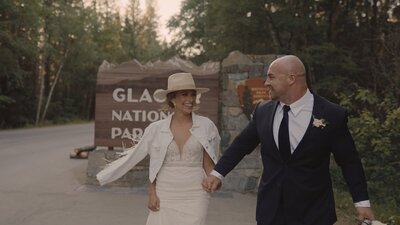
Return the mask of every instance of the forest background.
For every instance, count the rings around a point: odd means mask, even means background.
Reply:
[[[245,54],[296,54],[306,63],[310,87],[317,93],[347,108],[350,116],[349,125],[365,167],[372,202],[378,218],[392,224],[400,224],[400,24],[400,0],[184,0],[179,13],[171,18],[168,25],[174,35],[171,42],[161,41],[156,31],[158,24],[154,0],[147,0],[143,11],[138,0],[130,0],[127,8],[121,11],[114,0],[1,0],[0,5],[0,129],[69,122],[77,120],[93,120],[97,71],[103,60],[114,63],[136,59],[143,63],[150,61],[164,60],[176,55],[199,64],[210,60],[219,61],[226,57],[230,51],[238,50]],[[332,170],[338,205],[351,216],[353,208],[338,168],[333,163]]]

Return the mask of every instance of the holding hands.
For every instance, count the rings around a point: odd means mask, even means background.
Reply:
[[[216,191],[220,189],[222,185],[222,183],[220,179],[215,176],[211,175],[209,175],[203,180],[202,185],[204,190],[211,193]]]

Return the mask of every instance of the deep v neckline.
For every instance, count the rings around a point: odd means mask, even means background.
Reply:
[[[184,159],[183,158],[184,152],[185,147],[191,138],[192,136],[192,134],[190,134],[188,138],[186,140],[182,146],[182,150],[176,141],[174,137],[173,141],[177,147],[178,153],[179,151],[180,160]]]

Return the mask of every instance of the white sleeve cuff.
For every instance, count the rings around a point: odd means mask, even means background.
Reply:
[[[223,176],[219,173],[217,171],[213,170],[210,174],[218,178],[222,181],[224,177],[225,176]]]
[[[369,200],[365,200],[363,201],[362,201],[354,203],[354,204],[356,208],[359,207],[371,207],[370,202]]]

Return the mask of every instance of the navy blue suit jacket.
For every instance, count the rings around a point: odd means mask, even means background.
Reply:
[[[215,167],[215,170],[224,176],[232,170],[246,154],[251,153],[257,145],[261,143],[261,153],[263,165],[263,172],[259,186],[256,215],[257,224],[268,225],[275,225],[279,217],[285,217],[286,223],[292,225],[332,225],[336,220],[335,207],[329,167],[331,153],[334,157],[336,162],[340,166],[354,202],[368,200],[367,186],[362,165],[347,125],[347,114],[345,109],[314,94],[314,104],[312,114],[314,118],[327,120],[327,124],[324,128],[314,126],[312,117],[304,136],[287,162],[283,161],[273,137],[273,121],[278,102],[270,101],[259,104],[255,109],[248,125],[234,140],[230,146],[226,149],[223,155]]]

